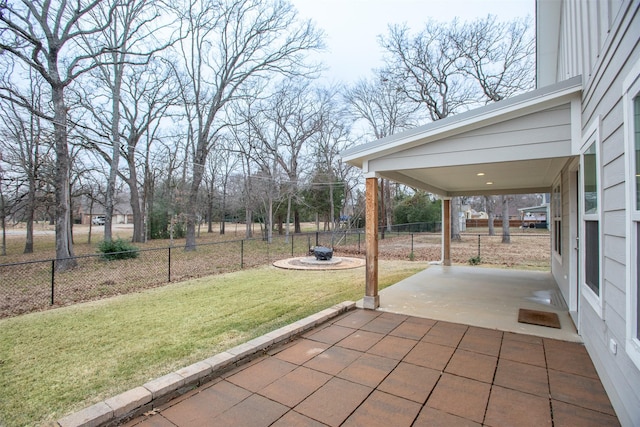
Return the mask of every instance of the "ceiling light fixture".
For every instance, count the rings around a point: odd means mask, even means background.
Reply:
[[[485,183],[488,185],[493,185],[493,182],[491,181],[489,181]]]
[[[485,176],[485,173],[484,172],[481,172],[477,173],[477,176]]]

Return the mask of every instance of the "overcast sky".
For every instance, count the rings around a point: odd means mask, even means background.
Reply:
[[[377,40],[378,35],[387,34],[387,24],[399,24],[406,23],[414,32],[421,28],[423,23],[431,17],[435,20],[448,22],[457,17],[462,21],[485,17],[489,14],[497,15],[500,20],[510,20],[514,18],[530,16],[533,22],[535,15],[535,0],[291,0],[299,12],[300,17],[310,19],[326,33],[327,52],[320,55],[320,59],[330,68],[325,74],[330,81],[352,83],[362,77],[370,77],[372,68],[381,66],[382,52]]]

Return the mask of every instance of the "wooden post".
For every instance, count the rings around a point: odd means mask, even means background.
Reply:
[[[451,199],[444,199],[443,201],[442,224],[443,222],[443,265],[447,266],[451,266]]]
[[[379,307],[378,283],[378,178],[366,178],[366,281],[366,290],[363,305],[365,309],[375,309]]]

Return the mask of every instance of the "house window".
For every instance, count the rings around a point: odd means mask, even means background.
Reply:
[[[601,229],[600,225],[599,162],[598,154],[599,134],[599,118],[586,140],[586,149],[583,153],[582,158],[583,230],[582,248],[583,252],[583,294],[588,302],[600,316],[602,315],[601,268],[601,247],[602,240],[600,236]]]
[[[635,210],[640,212],[640,96],[636,96],[634,99],[634,142],[635,144],[633,157],[635,161],[635,166],[634,170],[635,174]]]
[[[640,94],[634,98],[633,105],[633,149],[632,162],[636,164],[631,168],[632,172],[635,176],[635,190],[633,194],[635,197],[635,207],[631,215],[635,228],[636,263],[635,264],[635,290],[636,296],[635,313],[636,325],[635,338],[640,340],[640,317],[638,314],[638,307],[640,307],[640,274],[638,274],[638,267],[640,264],[640,176]]]
[[[553,187],[552,200],[552,222],[554,241],[554,250],[557,255],[562,255],[562,203],[561,188],[560,183]]]
[[[599,221],[585,221],[585,283],[598,297],[600,294],[599,265]]]
[[[597,214],[598,203],[597,186],[597,169],[596,148],[595,141],[584,154],[583,158],[584,170],[584,211],[585,215],[593,214]]]
[[[639,369],[640,367],[640,316],[638,312],[640,305],[640,186],[640,64],[636,64],[623,82],[624,131],[626,147],[625,156],[627,160],[626,175],[626,183],[628,187],[626,205],[628,212],[627,233],[626,237],[627,243],[626,269],[627,327],[625,350],[627,354]]]

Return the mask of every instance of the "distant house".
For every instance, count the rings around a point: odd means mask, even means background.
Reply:
[[[434,193],[443,198],[443,218],[448,218],[451,196],[489,194],[552,193],[549,222],[551,229],[551,270],[622,425],[640,425],[640,273],[640,2],[628,0],[581,1],[577,0],[538,0],[536,4],[537,58],[537,90],[350,149],[343,153],[344,160],[363,169],[367,180],[367,225],[373,224],[377,211],[377,178],[386,178]],[[377,284],[377,241],[374,230],[367,229],[367,282],[365,306],[374,309],[379,303]],[[450,263],[448,236],[444,232],[444,264]],[[488,176],[494,184],[487,188]]]
[[[544,205],[522,208],[518,209],[520,216],[520,228],[547,228],[548,224],[547,220],[549,217],[550,204],[544,204]]]
[[[105,209],[103,205],[95,201],[92,205],[83,197],[75,201],[74,218],[76,223],[88,225],[93,221],[93,225],[97,223],[96,218],[105,216]],[[133,217],[129,200],[127,195],[120,195],[117,203],[115,204],[112,219],[112,224],[129,224],[133,223]]]

